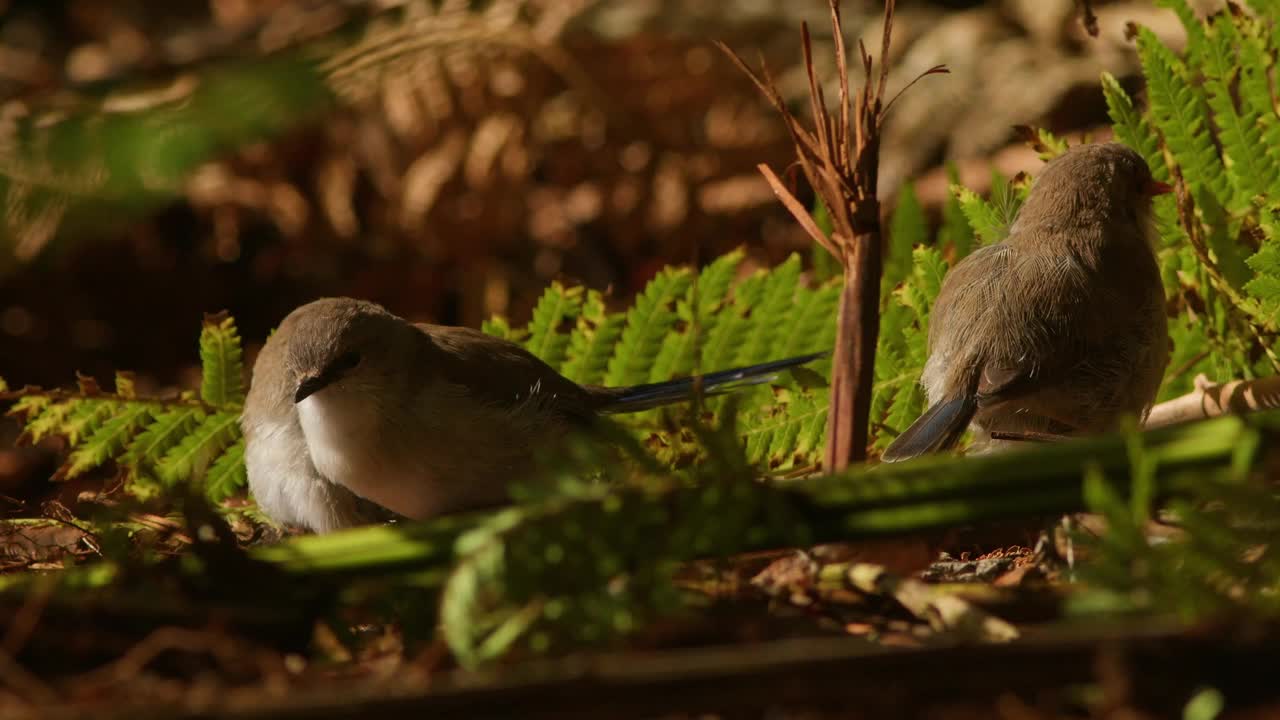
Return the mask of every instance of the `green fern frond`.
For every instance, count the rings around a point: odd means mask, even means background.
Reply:
[[[763,362],[777,358],[776,340],[787,323],[794,308],[797,289],[800,283],[801,261],[799,254],[793,253],[786,261],[770,270],[765,278],[760,299],[751,307],[749,335],[732,362],[722,367],[708,367],[708,370],[722,369],[735,365],[748,365]]]
[[[72,446],[78,446],[84,439],[93,434],[110,418],[118,406],[113,401],[96,398],[91,398],[78,402],[68,414],[58,430],[59,434],[66,436]]]
[[[942,224],[937,235],[937,246],[944,248],[949,248],[954,260],[958,261],[968,255],[973,246],[974,232],[964,212],[961,204],[955,192],[949,190],[942,211]],[[946,170],[950,189],[960,185],[957,169],[954,164],[948,163]]]
[[[815,464],[824,446],[828,401],[825,393],[789,390],[784,392],[781,401],[750,417],[744,422],[743,433],[747,459],[752,465],[774,471],[783,471]]]
[[[32,412],[27,408],[33,408],[34,412],[24,428],[24,434],[29,437],[31,442],[36,443],[59,432],[67,416],[78,405],[73,401],[66,400],[58,402],[52,402],[49,398],[45,397],[22,408],[24,412]],[[20,400],[14,409],[16,410],[24,404]]]
[[[1183,176],[1197,196],[1209,192],[1222,203],[1232,195],[1225,168],[1214,144],[1204,98],[1190,79],[1183,63],[1148,28],[1140,28],[1138,35],[1139,54],[1147,81],[1151,116],[1163,136],[1168,148],[1181,168]]]
[[[170,486],[195,478],[205,471],[216,458],[236,441],[239,431],[239,413],[217,412],[205,416],[194,429],[169,450],[155,466],[159,480]]]
[[[1160,144],[1160,140],[1148,121],[1135,106],[1132,99],[1124,90],[1117,79],[1109,72],[1104,71],[1101,75],[1101,83],[1115,137],[1118,141],[1140,153],[1148,164],[1155,178],[1163,182],[1170,182],[1171,178]]]
[[[510,324],[507,318],[496,315],[482,322],[481,329],[484,333],[507,340],[518,343],[523,343],[527,338],[527,328],[519,329],[513,328]]]
[[[910,350],[888,345],[878,351],[876,362],[877,368],[873,394],[872,416],[879,425],[874,434],[873,447],[881,451],[923,413],[925,402],[924,392],[918,383],[923,364],[917,359],[905,357]]]
[[[1036,151],[1038,156],[1042,161],[1047,162],[1067,152],[1070,147],[1066,140],[1058,137],[1047,128],[1027,125],[1019,125],[1014,128],[1019,136],[1032,150]]]
[[[674,308],[676,303],[685,296],[692,281],[692,273],[686,268],[666,268],[651,280],[627,314],[627,323],[608,367],[605,384],[612,386],[627,386],[646,382],[651,368],[668,336],[679,320]]]
[[[1068,151],[1070,147],[1066,139],[1059,137],[1047,128],[1037,127],[1036,132],[1040,145],[1043,149],[1040,152],[1040,158],[1046,162],[1064,154]]]
[[[1020,173],[1012,179],[1007,177],[994,168],[991,172],[991,191],[989,195],[988,202],[996,213],[1003,227],[1003,236],[1007,237],[1010,228],[1015,221],[1022,204],[1026,201],[1031,185],[1030,179],[1025,173]]]
[[[698,276],[697,291],[696,337],[693,304],[694,287],[690,286],[689,295],[677,304],[677,314],[682,326],[664,345],[656,358],[649,377],[650,382],[659,382],[694,372],[697,347],[714,328],[738,267],[745,256],[745,252],[739,249],[725,254],[706,266]]]
[[[1002,241],[1007,236],[1007,226],[1004,218],[993,206],[972,190],[957,184],[951,184],[949,190],[957,201],[966,220],[978,238],[988,244]]]
[[[913,248],[928,242],[928,225],[925,213],[911,183],[905,183],[899,193],[897,204],[891,217],[888,249],[883,270],[881,289],[882,298],[910,274]]]
[[[212,500],[216,502],[226,499],[247,486],[247,470],[244,462],[245,444],[242,437],[221,453],[211,466],[204,479],[205,493]]]
[[[1273,51],[1280,47],[1280,3],[1275,0],[1249,0],[1248,4],[1256,10],[1264,21],[1263,33],[1267,37],[1269,49]]]
[[[1265,88],[1265,66],[1254,68],[1239,64],[1245,42],[1228,13],[1215,18],[1206,46],[1204,72],[1209,106],[1213,112],[1227,175],[1234,191],[1224,203],[1228,210],[1238,212],[1248,207],[1256,196],[1263,195],[1277,180],[1277,168],[1266,155],[1261,116],[1256,100],[1242,102],[1238,111],[1232,87],[1239,80],[1239,88],[1251,87],[1256,94],[1259,78]]]
[[[567,353],[567,360],[562,369],[564,376],[581,384],[598,384],[602,381],[626,323],[626,315],[622,313],[609,313],[600,292],[593,290],[587,292],[587,297],[570,338]]]
[[[104,423],[98,430],[71,453],[67,460],[55,475],[55,479],[70,479],[96,468],[121,455],[129,443],[153,418],[152,407],[144,404],[126,404],[124,408]]]
[[[811,247],[811,258],[815,283],[823,283],[843,274],[843,270],[835,256],[819,243],[815,242]],[[833,221],[827,208],[820,197],[815,197],[811,213],[815,224],[825,237],[829,237],[833,231]]]
[[[205,318],[199,342],[202,371],[201,396],[205,403],[214,407],[229,407],[243,405],[245,394],[243,383],[243,367],[241,341],[233,318],[223,313]]]
[[[33,443],[54,435],[66,438],[70,453],[54,474],[54,480],[71,479],[114,461],[125,481],[125,490],[140,495],[152,493],[152,477],[170,486],[179,481],[200,481],[211,462],[218,467],[216,500],[243,486],[243,471],[232,466],[242,461],[222,458],[223,451],[241,439],[238,423],[244,397],[241,342],[231,317],[219,314],[206,318],[199,342],[203,373],[200,398],[193,392],[185,392],[174,398],[139,398],[131,373],[117,372],[114,393],[104,393],[91,378],[81,377],[77,391],[28,388],[5,395],[14,401],[8,413],[24,421],[24,439]]]
[[[192,407],[181,407],[156,414],[153,422],[133,439],[125,449],[122,459],[125,464],[135,467],[154,467],[204,419],[205,414],[203,410]]]
[[[1280,196],[1280,120],[1272,103],[1270,73],[1276,62],[1276,55],[1280,53],[1280,45],[1267,48],[1268,37],[1262,22],[1248,18],[1232,18],[1231,29],[1240,39],[1237,47],[1239,72],[1238,90],[1242,116],[1255,118],[1261,137],[1260,145],[1254,151],[1261,147],[1266,161],[1259,160],[1263,174],[1264,192],[1270,197]],[[1280,23],[1272,22],[1275,27],[1280,28]]]
[[[481,327],[481,331],[486,334],[503,339],[510,340],[511,328],[508,320],[502,316],[495,315],[482,321]]]
[[[798,288],[794,305],[788,317],[782,333],[777,340],[776,350],[778,357],[791,357],[828,349],[834,346],[836,329],[834,321],[841,290],[839,279],[834,279],[816,288]]]
[[[528,331],[528,338],[524,344],[526,348],[553,368],[559,370],[564,362],[570,341],[570,335],[560,332],[561,325],[576,321],[581,311],[583,300],[583,288],[579,286],[567,288],[558,282],[553,282],[545,291],[534,309]]]
[[[566,347],[561,372],[578,383],[616,385],[661,381],[697,370],[707,372],[827,350],[834,344],[836,307],[841,288],[837,278],[813,288],[802,282],[802,259],[797,253],[775,268],[762,269],[734,283],[746,252],[735,250],[710,262],[697,276],[695,315],[693,276],[688,269],[667,268],[652,281],[627,313],[609,313],[599,292],[586,291],[572,331],[557,331]],[[705,457],[696,437],[655,426],[652,413],[633,416],[624,421],[661,446],[656,459],[679,467]],[[785,426],[787,409],[773,402],[767,385],[738,394],[736,411],[746,424],[759,425],[766,417]],[[822,358],[808,365],[800,375],[787,373],[774,383],[796,393],[821,386],[830,370],[830,358]],[[800,435],[780,435],[782,441],[765,446],[761,452],[790,456],[789,466],[815,463],[820,443],[807,435],[801,446],[785,446]],[[513,336],[522,332],[502,322],[488,326],[493,332]],[[549,328],[530,333],[537,338],[553,331]],[[555,287],[554,298],[572,291]],[[717,412],[724,408],[717,401],[711,408]],[[700,335],[692,333],[696,323]]]
[[[763,301],[768,273],[761,270],[739,283],[732,291],[732,299],[703,343],[701,367],[711,370],[729,368],[733,365],[741,349],[748,341],[755,324],[750,310]]]
[[[53,403],[52,398],[45,394],[28,394],[17,399],[6,413],[6,415],[28,422],[41,413]]]
[[[882,315],[882,337],[877,353],[870,420],[880,426],[875,433],[873,446],[882,450],[924,410],[925,395],[918,382],[928,356],[927,345],[930,315],[947,269],[946,261],[936,248],[922,246],[914,249],[911,279],[893,292],[889,305]]]
[[[1280,225],[1272,217],[1266,217],[1260,226],[1263,232],[1264,240],[1258,251],[1247,260],[1248,265],[1255,275],[1245,286],[1245,290],[1257,303],[1256,317],[1268,328],[1280,328]]]
[[[913,257],[912,281],[898,290],[898,295],[905,306],[913,310],[922,330],[927,331],[929,318],[933,304],[941,290],[942,283],[948,270],[948,264],[940,252],[933,248],[921,247],[914,250]]]
[[[1159,137],[1146,117],[1137,110],[1132,100],[1114,76],[1104,71],[1101,76],[1101,82],[1116,139],[1141,154],[1148,164],[1155,179],[1168,183],[1172,181],[1172,176],[1166,162]],[[1184,247],[1188,241],[1185,230],[1179,222],[1175,198],[1165,195],[1155,198],[1154,205],[1157,232],[1165,247]]]

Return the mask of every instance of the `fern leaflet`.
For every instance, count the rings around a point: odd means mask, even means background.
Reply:
[[[1208,192],[1220,200],[1231,195],[1225,169],[1210,136],[1208,120],[1203,97],[1188,79],[1184,65],[1149,29],[1141,28],[1138,35],[1139,54],[1148,84],[1151,114],[1167,145],[1183,172],[1183,176],[1198,196]]]
[[[1233,190],[1224,203],[1227,209],[1238,212],[1249,206],[1255,196],[1263,194],[1276,181],[1275,168],[1267,160],[1265,152],[1258,152],[1264,147],[1260,115],[1251,104],[1245,103],[1237,110],[1231,86],[1238,74],[1258,75],[1265,72],[1265,68],[1237,68],[1238,56],[1244,43],[1229,15],[1221,15],[1214,21],[1207,45],[1205,70],[1208,101],[1218,128],[1225,168]]]
[[[614,356],[610,361],[605,384],[612,386],[626,386],[646,382],[651,368],[669,333],[675,326],[678,319],[674,310],[675,303],[686,294],[692,281],[691,272],[686,268],[667,268],[660,272],[646,287],[627,314],[627,324],[622,334]]]
[[[233,318],[225,314],[206,317],[199,344],[202,367],[201,398],[210,406],[238,406],[244,403],[243,370],[241,342]]]
[[[951,249],[953,259],[957,261],[968,255],[973,246],[974,231],[968,220],[958,197],[954,191],[949,189],[942,213],[942,225],[937,236],[937,244],[941,247]],[[949,188],[959,187],[958,172],[953,164],[948,164],[947,169]]]
[[[128,442],[143,427],[153,420],[152,408],[143,404],[134,404],[128,406],[105,423],[70,455],[67,462],[55,473],[55,479],[70,479],[102,465],[123,452]]]
[[[738,350],[732,362],[725,366],[754,364],[777,358],[776,338],[788,321],[788,317],[794,308],[794,300],[799,283],[801,267],[800,256],[793,253],[785,262],[771,270],[765,278],[760,299],[751,308],[751,330],[743,345]],[[724,369],[718,367],[709,369]]]
[[[221,453],[234,443],[238,433],[238,413],[218,412],[207,416],[188,434],[172,447],[156,465],[156,470],[160,480],[168,485],[172,486],[200,475]]]
[[[576,326],[570,336],[566,361],[562,369],[564,375],[578,383],[587,384],[597,384],[602,381],[626,322],[625,314],[608,312],[602,296],[598,291],[590,290],[578,318]]]
[[[246,468],[244,462],[245,444],[242,437],[224,451],[211,466],[204,480],[206,495],[216,503],[233,495],[248,484]]]
[[[706,266],[698,276],[697,293],[696,334],[693,304],[694,287],[690,287],[687,297],[677,304],[677,314],[683,326],[663,345],[650,372],[649,380],[654,383],[678,376],[691,374],[695,368],[696,348],[714,327],[718,319],[718,310],[726,297],[736,271],[744,256],[742,250],[735,250],[722,256]]]
[[[891,217],[888,251],[883,270],[881,289],[882,297],[886,295],[910,274],[912,262],[912,249],[916,246],[925,244],[928,240],[928,228],[924,211],[912,185],[906,182],[899,193],[897,204]]]
[[[1001,242],[1007,234],[1007,226],[1004,218],[993,206],[972,190],[960,185],[952,184],[949,189],[956,199],[964,216],[975,235],[985,243]]]
[[[566,288],[558,282],[553,282],[544,292],[533,312],[528,331],[528,338],[524,344],[526,348],[553,368],[559,369],[564,362],[571,337],[558,331],[562,323],[575,321],[581,311],[583,291],[581,287]]]

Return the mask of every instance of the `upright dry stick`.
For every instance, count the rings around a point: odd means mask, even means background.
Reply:
[[[802,24],[802,49],[809,81],[814,130],[806,129],[787,107],[765,67],[757,74],[725,44],[720,46],[779,111],[796,148],[798,163],[806,178],[831,215],[834,230],[829,238],[822,233],[807,210],[767,165],[758,166],[780,200],[810,236],[838,259],[843,269],[843,286],[840,298],[824,467],[831,471],[841,471],[852,462],[865,460],[878,328],[882,249],[877,183],[882,121],[892,101],[883,102],[888,73],[887,63],[895,1],[886,1],[879,74],[873,85],[871,57],[860,42],[859,50],[866,81],[854,104],[850,91],[838,0],[829,0],[839,75],[839,118],[833,118],[815,73],[808,27]],[[947,72],[943,66],[937,66],[919,76]]]

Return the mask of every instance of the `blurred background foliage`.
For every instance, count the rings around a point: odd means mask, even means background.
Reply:
[[[142,395],[200,385],[193,330],[204,313],[227,309],[238,319],[249,368],[262,339],[291,308],[321,295],[351,295],[373,299],[410,318],[475,326],[497,314],[523,325],[550,281],[597,289],[608,310],[619,311],[667,263],[707,262],[738,246],[746,249],[738,280],[801,251],[810,285],[831,271],[774,199],[755,164],[785,168],[794,156],[789,139],[749,82],[711,44],[717,40],[762,56],[786,97],[805,109],[806,80],[793,44],[798,23],[809,22],[820,72],[835,81],[824,0],[657,1],[526,0],[318,1],[119,3],[80,0],[66,3],[9,2],[0,20],[0,191],[6,214],[0,230],[0,378],[55,387],[82,371],[107,386],[118,368],[135,370],[134,385]],[[1139,61],[1124,24],[1137,19],[1175,50],[1186,42],[1175,13],[1142,1],[1095,3],[1102,34],[1089,39],[1070,0],[908,1],[901,3],[891,54],[890,95],[926,68],[945,62],[952,74],[899,100],[888,123],[879,190],[891,210],[900,196],[920,205],[944,235],[958,225],[947,187],[953,180],[984,193],[996,178],[1039,167],[1039,158],[1015,137],[1014,124],[1036,123],[1073,139],[1080,131],[1108,134],[1107,106],[1096,78],[1106,70],[1133,92],[1140,91]],[[0,493],[11,495],[48,476],[46,454],[6,448],[0,468]],[[870,0],[843,3],[847,31],[878,44],[881,6]],[[888,347],[883,371],[919,364],[908,348]],[[932,235],[930,228],[891,227],[914,243]],[[904,419],[920,400],[913,386],[893,421]],[[18,429],[0,425],[5,448]],[[911,313],[906,297],[890,312]]]
[[[793,46],[799,20],[810,21],[820,62],[831,62],[824,1],[697,2],[546,0],[467,2],[236,2],[105,3],[83,0],[65,3],[9,2],[0,21],[0,193],[7,209],[0,261],[0,375],[21,382],[61,384],[77,369],[106,380],[117,367],[136,368],[141,390],[195,381],[191,333],[202,312],[228,308],[238,320],[250,352],[289,309],[320,294],[370,297],[416,319],[476,325],[496,312],[521,321],[553,278],[607,290],[614,306],[625,303],[665,263],[709,259],[740,245],[750,249],[742,274],[807,247],[754,168],[759,161],[783,168],[792,156],[788,140],[748,83],[709,43],[760,49],[785,93],[802,100],[805,82]],[[1096,3],[1104,34],[1087,39],[1069,0],[902,2],[889,84],[900,86],[924,68],[946,62],[953,75],[924,92],[908,93],[895,108],[884,152],[882,194],[893,199],[904,178],[920,175],[919,200],[936,215],[946,198],[945,161],[958,163],[962,183],[982,191],[992,162],[1007,174],[1037,166],[1034,155],[1016,145],[1011,125],[1034,121],[1061,133],[1106,126],[1106,106],[1096,80],[1103,69],[1135,88],[1137,56],[1123,37],[1123,21],[1139,19],[1176,48],[1182,35],[1175,16],[1144,2]],[[879,3],[845,2],[846,27],[863,37],[879,37]]]

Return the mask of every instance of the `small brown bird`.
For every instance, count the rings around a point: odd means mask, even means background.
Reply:
[[[1112,430],[1123,415],[1145,416],[1156,396],[1168,357],[1168,333],[1162,283],[1153,248],[1152,197],[1172,189],[1154,179],[1142,156],[1121,144],[1080,145],[1050,162],[1039,175],[1006,240],[980,249],[961,261],[946,275],[930,319],[929,356],[921,379],[931,407],[884,452],[884,461],[897,461],[952,447],[971,424],[975,432],[975,450],[993,449],[1003,443],[991,434],[1028,438],[1090,434]]]
[[[241,422],[246,440],[246,462],[250,488],[260,507],[276,521],[324,533],[397,515],[417,519],[501,503],[507,498],[507,482],[523,478],[533,469],[536,452],[555,443],[570,427],[588,425],[598,414],[633,412],[685,400],[695,392],[694,378],[622,388],[582,386],[564,377],[519,345],[467,328],[410,323],[373,303],[333,297],[306,304],[287,316],[259,353]],[[781,370],[811,362],[825,352],[705,375],[697,384],[709,394],[731,391],[742,385],[767,381]]]

